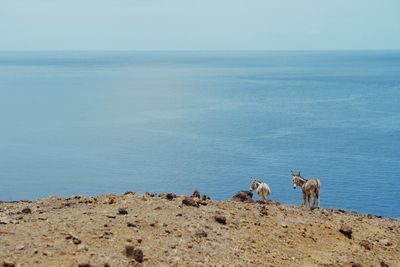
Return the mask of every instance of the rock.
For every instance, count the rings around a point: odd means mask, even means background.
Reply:
[[[260,216],[267,216],[268,214],[268,210],[265,206],[261,206],[263,207],[261,208],[259,214],[260,212]]]
[[[203,230],[199,229],[201,230],[197,230],[195,234],[195,236],[200,238],[205,237],[207,237],[207,233]]]
[[[380,264],[381,267],[389,267],[389,265],[383,261],[381,261]]]
[[[79,244],[77,248],[78,251],[83,252],[90,250],[89,249],[86,245],[82,244]]]
[[[132,222],[127,222],[127,227],[133,227],[138,228],[141,226],[139,224],[131,223]]]
[[[91,264],[87,262],[81,262],[83,263],[79,263],[78,266],[79,267],[91,267]]]
[[[385,246],[391,246],[392,244],[389,239],[381,239],[380,241],[379,239],[379,243]]]
[[[359,263],[354,262],[350,262],[350,266],[353,267],[361,267],[363,266]]]
[[[11,220],[9,218],[5,217],[0,217],[0,225],[3,224],[7,224],[11,222]]]
[[[250,191],[238,191],[232,198],[232,200],[251,203],[253,202],[252,196],[253,198],[253,193]]]
[[[363,240],[360,242],[360,246],[367,250],[371,250],[372,249],[372,245],[369,241],[365,240]]]
[[[107,198],[104,202],[104,204],[110,204],[110,205],[115,203],[115,199],[113,198]]]
[[[140,263],[143,262],[143,257],[144,257],[142,249],[136,248],[130,245],[126,245],[125,248],[125,255],[129,258],[133,258],[138,262]]]
[[[18,245],[14,248],[17,250],[22,250],[26,247],[23,245]]]
[[[3,267],[15,267],[15,263],[10,261],[3,261],[2,266]]]
[[[165,196],[166,199],[168,200],[172,200],[176,198],[177,197],[176,194],[172,193],[167,193]]]
[[[183,204],[187,206],[199,207],[198,203],[193,198],[189,197],[185,197],[182,201],[182,205]]]
[[[21,210],[23,211],[20,212],[27,214],[33,213],[32,212],[32,210],[28,207],[25,208]]]
[[[215,217],[214,215],[214,220],[219,223],[222,224],[224,224],[225,226],[226,222],[226,217],[222,215],[216,215]]]
[[[192,197],[199,198],[200,200],[200,195],[199,191],[195,190],[192,194]]]
[[[45,256],[47,256],[52,257],[53,255],[50,251],[46,250],[41,253]]]
[[[343,225],[339,230],[340,232],[348,238],[351,239],[352,237],[352,229],[348,226]]]
[[[72,240],[73,243],[77,245],[80,244],[81,244],[81,240],[76,236],[70,233],[66,236],[66,240]]]
[[[135,195],[135,193],[131,191],[128,191],[124,193],[124,196],[131,195]]]
[[[207,200],[207,196],[206,195],[202,195],[201,199],[204,201],[206,201]]]
[[[121,215],[127,215],[128,213],[128,211],[124,208],[119,208],[118,210],[118,214]]]
[[[288,225],[286,223],[282,223],[281,226],[284,228],[288,228]]]

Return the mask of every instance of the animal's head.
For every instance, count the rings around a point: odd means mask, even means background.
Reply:
[[[252,178],[251,177],[251,181],[250,190],[254,190],[257,189],[257,188],[261,182],[259,180]]]
[[[291,175],[293,179],[292,182],[293,180],[293,188],[295,189],[298,187],[296,186],[301,186],[301,176],[300,172],[296,173],[295,174],[292,170],[291,173]]]

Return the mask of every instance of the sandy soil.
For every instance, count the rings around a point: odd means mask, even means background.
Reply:
[[[319,209],[313,210],[271,202],[264,204],[233,201],[214,201],[163,194],[159,195],[128,193],[122,196],[108,195],[93,197],[74,196],[67,198],[50,197],[39,201],[21,201],[10,203],[0,203],[0,266],[400,266],[400,220],[362,215],[341,210]]]

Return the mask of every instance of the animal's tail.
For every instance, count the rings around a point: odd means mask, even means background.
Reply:
[[[318,208],[320,205],[320,190],[321,184],[319,179],[316,179],[317,183],[317,185],[315,189],[315,195],[318,199]]]

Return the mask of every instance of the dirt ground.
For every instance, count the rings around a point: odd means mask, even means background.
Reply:
[[[50,197],[39,201],[21,201],[10,203],[0,202],[0,266],[396,266],[400,266],[400,220],[383,218],[340,210],[322,209],[313,210],[271,202],[264,204],[233,201],[218,201],[166,194],[143,194],[127,193],[121,196],[107,195],[95,197],[74,196],[67,198]]]

